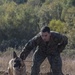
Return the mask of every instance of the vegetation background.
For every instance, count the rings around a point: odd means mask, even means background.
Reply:
[[[37,34],[42,26],[47,25],[51,28],[51,30],[59,32],[66,35],[69,39],[69,43],[67,47],[69,49],[73,49],[71,50],[75,49],[75,0],[0,0],[0,51],[6,51],[7,48],[10,47],[18,49],[20,49],[24,46],[27,41]]]

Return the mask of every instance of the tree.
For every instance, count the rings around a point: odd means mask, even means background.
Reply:
[[[26,41],[30,39],[31,38],[36,34],[37,34],[38,30],[38,19],[33,8],[27,5],[18,5],[14,2],[10,2],[10,3],[3,4],[0,8],[0,18],[1,16],[0,21],[0,31],[1,29],[0,38],[1,38],[0,42],[1,44],[3,40],[4,41],[8,40],[10,44],[8,45],[11,46],[12,41],[13,43],[14,46],[15,44],[14,45],[15,41],[19,43],[20,44],[22,40],[27,40],[24,42],[26,43]],[[2,45],[3,47],[4,42]],[[12,47],[14,47],[13,45]]]
[[[61,20],[54,20],[50,21],[49,25],[47,26],[49,26],[51,30],[56,31],[62,33],[64,33],[66,29],[65,28],[65,23],[60,21]]]
[[[47,7],[45,6],[41,7],[41,8],[38,12],[39,24],[40,29],[42,26],[48,25],[49,21],[53,18],[52,17]]]

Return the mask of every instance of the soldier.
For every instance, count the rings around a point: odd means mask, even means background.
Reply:
[[[34,49],[32,48],[36,48],[36,49],[33,55],[33,64],[31,70],[31,75],[38,75],[40,71],[40,66],[47,56],[49,63],[50,63],[53,74],[54,75],[63,75],[62,70],[62,61],[60,55],[60,54],[64,49],[68,42],[68,38],[65,36],[56,32],[54,32],[50,31],[50,28],[46,26],[44,27],[43,27],[39,33],[40,34],[38,34],[30,40],[28,42],[25,46],[20,56],[21,56],[21,57],[24,61],[28,55],[31,51],[32,50]]]

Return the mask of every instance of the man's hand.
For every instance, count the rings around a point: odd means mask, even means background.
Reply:
[[[60,44],[62,45],[58,45],[58,49],[59,53],[60,53],[64,50],[66,45]]]

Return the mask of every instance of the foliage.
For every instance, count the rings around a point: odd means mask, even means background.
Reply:
[[[74,34],[75,30],[75,0],[0,0],[0,50],[6,50],[6,48],[11,47],[16,48],[14,47],[18,48],[24,46],[25,43],[35,35],[39,32],[40,28],[45,25],[48,25],[51,29],[52,30],[62,33],[68,36],[69,40],[69,42],[68,47],[73,49],[75,48],[75,44],[74,39],[75,41],[75,35],[74,37],[75,33]]]
[[[52,29],[50,30],[56,31],[62,33],[66,32],[64,31],[65,29],[65,23],[60,21],[61,20],[53,20],[51,21],[50,22],[48,26]]]

